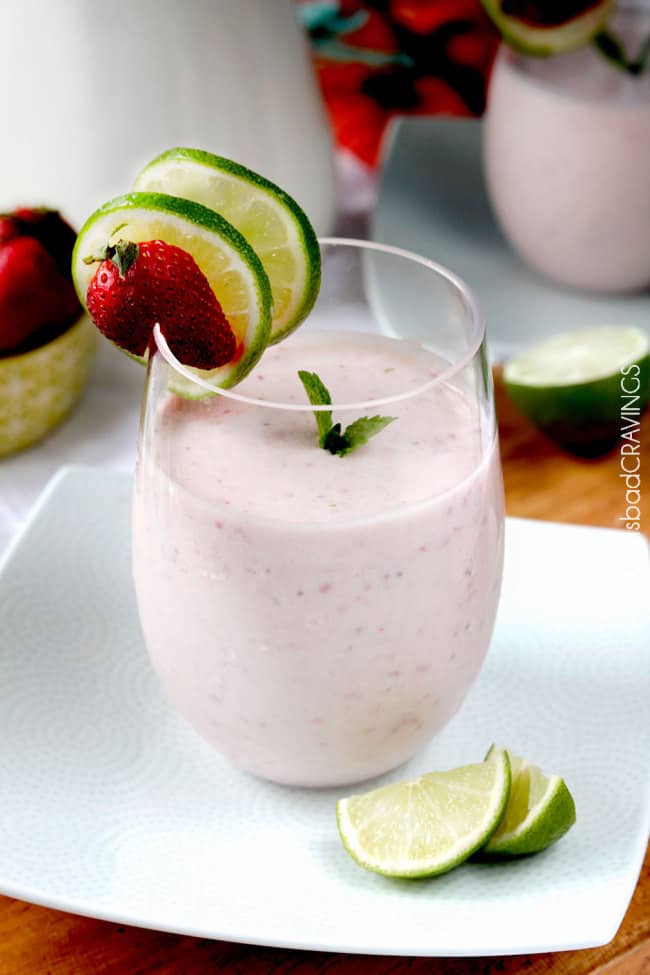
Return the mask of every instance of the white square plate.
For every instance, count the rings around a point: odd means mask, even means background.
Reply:
[[[483,180],[481,144],[481,121],[473,119],[403,118],[393,121],[384,144],[377,203],[372,215],[371,236],[374,241],[400,246],[441,263],[462,277],[473,289],[486,314],[489,346],[492,356],[498,361],[541,339],[565,330],[596,325],[635,325],[650,332],[650,291],[632,295],[599,295],[576,291],[552,283],[526,266],[507,244],[493,217]]]
[[[396,882],[363,872],[346,855],[337,837],[333,805],[341,790],[311,791],[275,787],[238,772],[195,735],[169,707],[150,668],[140,634],[130,575],[129,522],[131,480],[124,474],[73,467],[54,479],[3,564],[0,579],[0,891],[23,899],[120,922],[235,941],[341,951],[407,955],[497,955],[586,947],[608,942],[616,932],[635,886],[648,838],[650,799],[650,655],[648,651],[650,574],[646,541],[623,532],[511,520],[508,526],[504,593],[494,640],[484,668],[461,711],[424,752],[388,779],[481,759],[491,741],[502,743],[565,776],[576,798],[578,824],[560,843],[538,856],[505,864],[470,863],[441,878],[424,882]]]

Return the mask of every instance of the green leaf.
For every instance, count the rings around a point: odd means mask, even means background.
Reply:
[[[644,74],[650,62],[650,34],[645,39],[638,52],[635,61],[631,64],[629,70],[636,75]]]
[[[342,457],[358,447],[368,443],[369,439],[377,434],[396,419],[395,417],[362,417],[353,422],[343,431],[340,423],[332,424],[332,410],[314,411],[319,435],[319,446],[333,454]],[[299,369],[298,374],[312,405],[331,405],[332,401],[329,391],[317,374]]]
[[[607,59],[620,67],[627,68],[627,62],[624,49],[618,38],[610,32],[604,30],[595,35],[593,40],[594,44]]]
[[[116,244],[107,248],[107,255],[117,268],[121,277],[124,277],[137,258],[139,253],[139,248],[137,244],[131,241],[125,240],[119,240]]]
[[[362,417],[356,420],[347,427],[343,435],[344,439],[348,441],[347,446],[343,451],[338,450],[341,457],[353,450],[367,443],[371,438],[379,433],[397,418],[377,415],[372,417]]]
[[[650,53],[650,36],[646,37],[639,49],[635,59],[628,57],[621,40],[609,30],[603,30],[593,38],[593,42],[602,55],[613,64],[635,76],[642,74],[646,69]]]
[[[298,375],[304,387],[311,405],[330,405],[332,401],[329,391],[316,373],[300,370]],[[318,429],[320,446],[324,448],[326,439],[332,429],[332,411],[315,411],[314,414]]]

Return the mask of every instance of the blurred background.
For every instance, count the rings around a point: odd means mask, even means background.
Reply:
[[[0,162],[0,210],[36,203],[61,208],[77,225],[102,201],[124,191],[140,167],[161,150],[175,144],[201,146],[255,167],[287,188],[305,206],[319,231],[331,230],[334,214],[328,118],[336,147],[364,166],[376,167],[385,126],[394,115],[481,115],[485,105],[485,79],[500,37],[476,0],[297,0],[256,0],[142,0],[123,6],[119,19],[81,0],[26,0],[0,6],[0,32],[5,52],[1,63],[3,152]]]
[[[319,82],[329,114],[337,145],[371,168],[377,165],[382,137],[390,118],[401,115],[481,116],[485,108],[487,76],[497,49],[500,35],[478,0],[337,0],[330,2],[315,0],[298,0],[298,14],[309,33]]]

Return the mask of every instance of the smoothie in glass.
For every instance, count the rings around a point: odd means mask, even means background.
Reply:
[[[138,463],[133,518],[134,573],[142,625],[152,662],[173,702],[205,738],[240,767],[267,778],[290,784],[321,786],[360,781],[404,762],[456,713],[479,670],[490,642],[499,593],[503,550],[503,494],[489,387],[473,356],[455,373],[447,360],[418,341],[365,332],[312,328],[308,323],[289,339],[267,350],[256,370],[237,387],[236,398],[221,394],[197,402],[175,396],[173,370],[158,351],[152,360]],[[315,421],[296,373],[301,369],[316,371],[330,389],[335,403],[364,405],[365,409],[334,405],[334,417],[346,424],[361,414],[380,413],[396,419],[361,449],[342,458],[319,448]]]
[[[487,185],[497,218],[512,245],[531,266],[563,284],[594,291],[631,291],[650,286],[650,70],[636,77],[607,62],[593,47],[546,58],[526,57],[502,46],[491,77],[484,129],[484,154]],[[650,33],[650,9],[623,3],[612,25],[632,53]]]

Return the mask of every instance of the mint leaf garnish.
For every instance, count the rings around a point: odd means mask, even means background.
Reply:
[[[397,418],[376,415],[372,417],[363,416],[352,423],[345,430],[344,436],[348,441],[348,446],[345,453],[355,449],[360,446],[368,443],[369,439],[379,433],[387,426]]]
[[[613,64],[635,76],[645,72],[650,56],[650,35],[646,37],[634,59],[628,57],[621,40],[609,30],[602,30],[593,38],[593,42],[602,55]]]
[[[312,405],[330,405],[332,401],[329,392],[316,373],[300,370],[298,374]],[[321,447],[325,447],[325,440],[333,428],[332,423],[332,411],[315,411],[315,415],[319,436],[319,443]]]
[[[370,438],[379,433],[397,418],[384,416],[362,417],[354,421],[343,431],[340,423],[332,424],[332,410],[314,411],[319,437],[319,446],[333,454],[342,457],[368,442]],[[299,370],[298,375],[312,405],[332,405],[330,392],[316,373]]]

